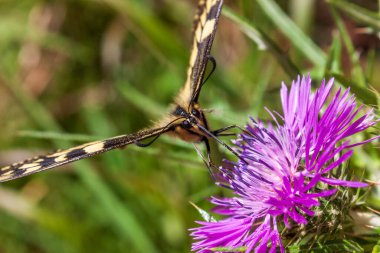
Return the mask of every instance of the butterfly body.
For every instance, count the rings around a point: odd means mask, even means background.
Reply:
[[[168,134],[179,138],[185,141],[190,142],[195,142],[195,143],[203,141],[209,137],[198,127],[200,126],[204,127],[208,130],[208,125],[205,116],[200,107],[198,103],[193,103],[187,108],[183,106],[176,104],[173,106],[173,110],[171,110],[171,116],[159,123],[162,125],[165,124],[164,121],[169,121],[176,120],[176,123],[171,127],[171,131],[168,131]]]

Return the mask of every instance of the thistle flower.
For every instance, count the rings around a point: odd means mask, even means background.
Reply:
[[[337,186],[350,187],[365,187],[366,183],[349,181],[331,177],[331,171],[340,166],[352,156],[353,152],[351,148],[368,142],[372,139],[357,143],[350,143],[347,137],[364,130],[376,123],[373,111],[364,112],[362,107],[357,108],[355,97],[349,94],[349,88],[344,93],[340,88],[336,93],[332,94],[333,79],[326,83],[323,81],[320,87],[313,93],[311,89],[311,77],[304,77],[293,82],[290,91],[282,83],[281,95],[283,111],[283,115],[268,111],[276,124],[265,127],[263,123],[251,119],[251,123],[246,126],[246,130],[236,142],[240,158],[236,163],[227,161],[229,165],[221,168],[225,182],[224,186],[232,190],[235,196],[223,198],[212,197],[211,202],[216,205],[214,212],[226,217],[216,222],[199,221],[200,227],[191,229],[191,234],[195,240],[192,247],[193,251],[205,253],[221,247],[234,248],[244,247],[246,252],[276,252],[276,248],[284,253],[284,248],[279,231],[279,227],[287,229],[308,224],[311,218],[316,215],[315,209],[320,205],[322,200],[336,193]],[[332,100],[328,103],[328,97],[332,96]],[[284,123],[279,123],[278,118]]]

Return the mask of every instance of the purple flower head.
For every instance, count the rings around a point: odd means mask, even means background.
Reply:
[[[315,210],[321,203],[321,199],[335,194],[337,190],[336,186],[365,187],[366,183],[349,181],[330,176],[332,171],[350,158],[353,152],[351,148],[368,142],[372,139],[357,143],[350,143],[347,137],[364,130],[376,123],[372,109],[364,113],[362,107],[357,108],[355,97],[349,94],[349,88],[344,92],[340,89],[332,94],[333,80],[324,83],[313,93],[311,89],[311,77],[304,77],[293,82],[289,92],[283,83],[281,93],[283,115],[268,111],[276,124],[265,127],[263,123],[251,119],[251,123],[246,126],[246,130],[235,143],[239,149],[240,158],[238,162],[228,162],[229,166],[221,168],[226,187],[230,188],[234,193],[234,197],[220,198],[212,197],[211,202],[216,205],[215,212],[226,217],[216,222],[197,222],[202,226],[192,229],[192,236],[196,239],[191,250],[204,253],[211,252],[213,248],[227,247],[232,249],[244,247],[245,252],[276,252],[276,249],[284,250],[278,227],[289,229],[293,226],[308,224],[310,218],[316,215]]]

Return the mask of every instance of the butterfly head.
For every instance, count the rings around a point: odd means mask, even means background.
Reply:
[[[173,131],[177,136],[183,140],[191,142],[199,142],[203,140],[206,136],[204,132],[198,126],[208,129],[207,122],[203,113],[198,103],[192,103],[187,109],[179,105],[177,105],[172,113],[173,116],[178,117],[178,121],[173,125]]]

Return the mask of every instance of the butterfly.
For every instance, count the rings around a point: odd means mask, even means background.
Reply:
[[[188,142],[204,142],[209,155],[210,152],[209,138],[215,138],[216,140],[235,154],[235,152],[219,139],[215,136],[233,127],[228,127],[215,131],[210,131],[207,122],[206,118],[198,102],[202,86],[208,77],[205,78],[206,68],[208,62],[212,63],[213,67],[210,73],[215,69],[216,64],[214,59],[210,55],[211,48],[215,35],[217,25],[223,4],[223,0],[199,0],[197,12],[194,19],[193,30],[192,47],[188,69],[186,82],[178,94],[170,108],[169,113],[151,128],[142,130],[132,134],[122,135],[107,139],[88,143],[64,150],[60,150],[51,154],[36,157],[1,168],[0,169],[0,182],[11,180],[53,168],[115,149],[124,147],[130,144],[136,144],[143,147],[151,144],[161,135],[165,133],[179,138]],[[153,138],[149,143],[141,143],[142,140]]]

